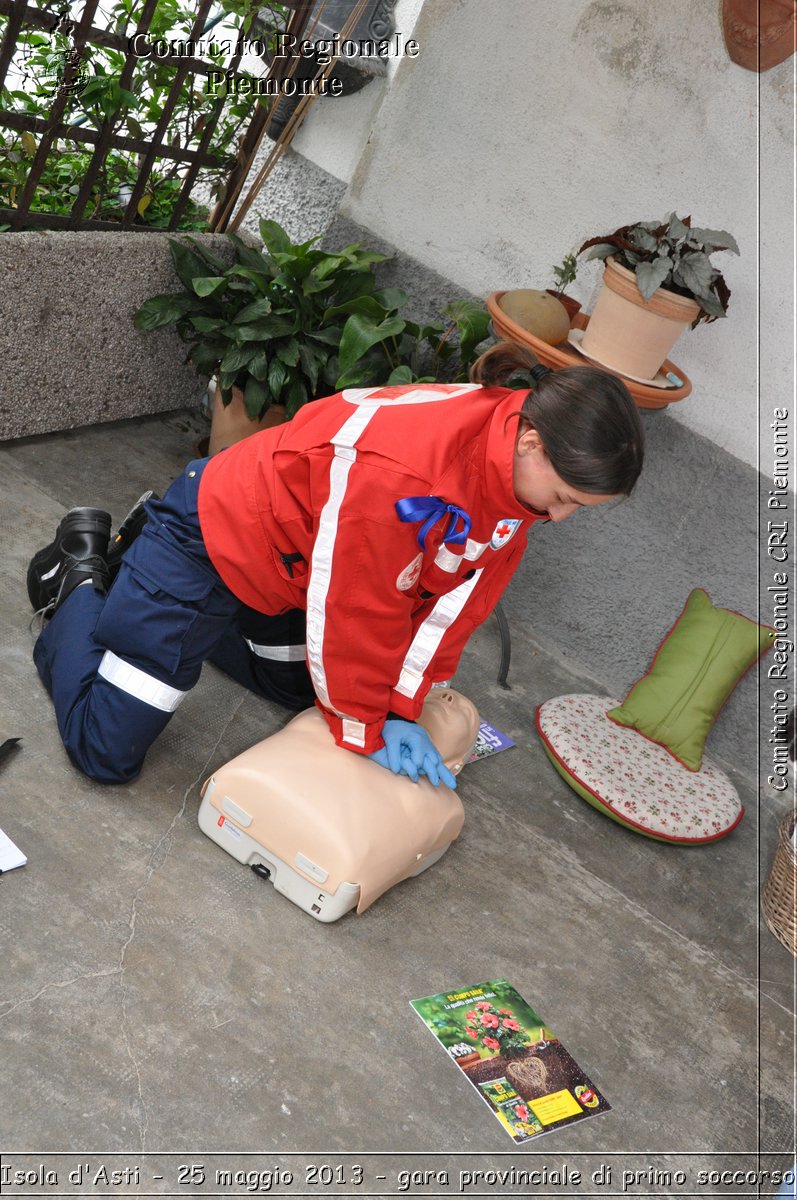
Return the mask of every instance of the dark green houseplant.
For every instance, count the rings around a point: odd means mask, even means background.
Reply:
[[[264,250],[255,249],[233,234],[227,235],[234,245],[234,259],[228,266],[195,240],[169,242],[175,268],[184,290],[179,293],[155,296],[145,302],[135,315],[136,328],[151,330],[174,324],[183,340],[189,344],[188,358],[205,379],[215,374],[224,405],[231,403],[234,388],[241,389],[249,418],[260,419],[272,403],[284,404],[289,417],[306,401],[334,389],[342,321],[326,317],[327,309],[375,290],[371,265],[384,257],[352,245],[333,255],[314,248],[312,241],[294,245],[276,221],[260,222]]]
[[[386,257],[353,244],[335,253],[316,248],[317,239],[295,244],[275,221],[260,221],[263,250],[252,247],[233,234],[234,260],[229,266],[194,240],[169,240],[175,268],[184,291],[150,298],[139,309],[134,319],[138,329],[151,330],[173,325],[189,345],[188,358],[205,379],[215,374],[223,403],[230,404],[235,388],[241,391],[248,417],[260,420],[272,404],[284,404],[288,418],[304,403],[342,387],[464,377],[479,343],[488,335],[488,312],[470,301],[456,301],[445,310],[446,318],[422,326],[398,316],[408,296],[396,288],[377,289],[372,266]]]
[[[442,309],[443,318],[420,324],[399,315],[399,310],[407,303],[408,295],[400,289],[389,288],[377,293],[347,302],[331,312],[346,317],[341,336],[338,360],[340,371],[335,387],[358,386],[383,383],[392,385],[439,381],[465,381],[481,345],[489,336],[489,314],[483,306],[468,299],[455,300]]]

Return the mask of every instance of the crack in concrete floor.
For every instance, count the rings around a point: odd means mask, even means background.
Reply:
[[[184,815],[188,798],[207,772],[224,737],[246,699],[245,691],[222,726],[221,731],[204,762],[182,795],[180,806],[169,823],[169,827],[157,842],[150,855],[145,879],[133,897],[127,939],[121,949],[118,969],[112,974],[119,974],[119,983],[121,990],[121,1035],[136,1076],[136,1083],[138,1090],[138,1110],[132,1115],[137,1124],[140,1143],[140,1153],[146,1153],[146,1132],[149,1122],[140,1070],[130,1035],[130,1010],[128,1006],[128,991],[125,981],[126,966],[125,959],[135,937],[139,903],[157,870],[167,863],[172,844],[172,835],[176,826]]]
[[[244,692],[226,721],[199,772],[184,791],[180,805],[169,825],[152,850],[147,867],[146,876],[133,898],[128,923],[128,935],[121,949],[118,965],[113,970],[94,972],[61,981],[50,981],[32,996],[22,998],[0,1013],[0,1021],[22,1007],[32,1005],[50,990],[68,987],[91,979],[119,977],[122,1008],[121,1033],[127,1055],[135,1073],[137,1092],[137,1103],[132,1114],[138,1129],[141,1153],[145,1154],[148,1118],[141,1073],[130,1034],[129,993],[125,983],[126,967],[125,959],[136,935],[138,907],[154,875],[168,861],[173,831],[184,815],[189,796],[205,775],[230,726],[246,699]]]

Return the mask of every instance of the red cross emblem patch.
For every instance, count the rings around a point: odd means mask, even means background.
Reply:
[[[490,542],[491,548],[495,550],[502,548],[514,535],[518,528],[523,522],[519,519],[511,519],[507,518],[499,521],[494,530]]]

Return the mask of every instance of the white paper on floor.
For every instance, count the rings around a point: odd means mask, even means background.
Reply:
[[[0,873],[25,865],[27,863],[27,859],[25,855],[5,833],[0,828]]]

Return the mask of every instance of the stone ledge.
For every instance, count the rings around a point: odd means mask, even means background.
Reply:
[[[4,367],[0,382],[0,441],[196,405],[205,388],[193,366],[185,364],[186,348],[173,328],[146,333],[133,328],[133,315],[142,302],[154,294],[180,290],[168,246],[168,237],[196,237],[228,261],[233,248],[223,235],[113,232],[56,232],[0,233],[0,276],[5,281],[0,298],[0,358]]]

